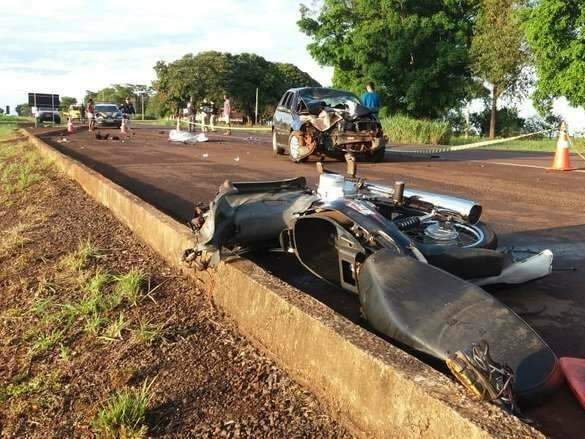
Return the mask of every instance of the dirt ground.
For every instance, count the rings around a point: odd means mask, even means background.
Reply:
[[[501,247],[538,251],[549,248],[555,253],[554,272],[548,277],[517,288],[491,291],[524,318],[536,329],[559,356],[585,357],[585,300],[582,295],[585,282],[585,205],[582,189],[585,184],[585,172],[553,173],[544,171],[552,159],[551,154],[474,150],[443,155],[434,159],[396,157],[388,154],[384,163],[359,163],[359,174],[371,180],[389,183],[402,179],[408,186],[479,200],[484,208],[483,221],[489,223],[498,233]],[[63,141],[59,136],[48,137],[47,142],[105,175],[180,221],[188,221],[192,216],[194,202],[206,203],[213,198],[219,185],[226,179],[237,181],[281,179],[305,175],[312,184],[317,176],[314,161],[296,165],[285,157],[274,157],[268,135],[249,133],[236,133],[230,137],[211,133],[209,143],[190,145],[168,143],[168,128],[135,129],[135,134],[129,141],[99,141],[88,131],[81,131]],[[271,254],[251,256],[256,262],[296,287],[312,295],[359,325],[359,308],[356,298],[331,289],[301,268],[292,257]],[[585,430],[585,417],[569,391],[565,387],[541,407],[528,409],[529,415],[536,419],[542,430],[556,437],[572,437]],[[325,168],[341,172],[346,168],[343,163],[328,161]],[[575,159],[574,166],[582,168],[585,162]],[[102,133],[118,134],[112,129]]]
[[[0,437],[89,437],[108,434],[97,421],[120,390],[148,389],[147,410],[126,433],[126,437],[154,436],[159,437],[345,437],[351,436],[326,413],[314,396],[296,384],[280,369],[247,342],[194,285],[164,263],[114,218],[106,208],[98,205],[75,184],[61,176],[34,153],[29,146],[1,143],[0,148],[0,291]],[[134,275],[134,283],[125,282]]]

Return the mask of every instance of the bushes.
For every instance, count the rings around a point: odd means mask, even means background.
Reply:
[[[393,116],[387,117],[381,120],[385,134],[389,137],[391,143],[414,144],[431,144],[436,145],[441,144],[448,145],[452,134],[451,126],[445,122],[422,119],[416,119],[406,116],[398,114]]]

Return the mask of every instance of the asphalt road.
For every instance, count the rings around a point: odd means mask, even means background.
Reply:
[[[480,201],[484,208],[483,220],[491,225],[499,235],[500,246],[537,251],[548,248],[555,253],[554,272],[548,277],[517,288],[493,291],[494,295],[510,306],[536,329],[559,356],[585,357],[585,200],[582,192],[585,185],[585,172],[557,173],[545,171],[552,161],[551,154],[475,150],[446,154],[434,159],[399,157],[389,153],[384,163],[358,163],[358,173],[372,180],[390,182],[402,180],[412,187],[465,197]],[[215,196],[218,187],[224,180],[240,181],[282,179],[304,175],[313,184],[317,175],[314,162],[294,164],[286,157],[275,157],[272,153],[269,136],[261,134],[237,133],[230,137],[212,134],[208,143],[192,145],[168,143],[168,129],[141,128],[128,142],[96,140],[93,132],[81,131],[62,142],[60,137],[46,138],[55,147],[90,166],[177,219],[186,222],[191,218],[195,202],[207,202]],[[289,256],[272,254],[251,256],[270,271],[319,299],[350,319],[361,324],[356,299],[324,285],[301,269]],[[529,415],[535,417],[547,433],[557,437],[571,437],[585,430],[585,417],[568,391],[564,390],[557,393],[551,402],[539,408],[529,410]],[[332,161],[326,163],[326,168],[342,172],[346,164]],[[585,162],[574,157],[573,166],[584,168]],[[101,130],[111,135],[120,135],[116,130]]]

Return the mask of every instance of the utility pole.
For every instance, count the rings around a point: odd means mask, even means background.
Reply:
[[[141,95],[141,99],[142,115],[142,121],[144,121],[144,92],[142,92]]]
[[[256,95],[255,112],[255,123],[257,126],[258,122],[258,102],[259,90],[260,89],[256,88]]]

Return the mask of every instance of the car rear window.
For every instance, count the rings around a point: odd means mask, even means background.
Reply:
[[[118,107],[114,105],[96,105],[95,108],[96,111],[101,112],[116,112],[118,111]]]

